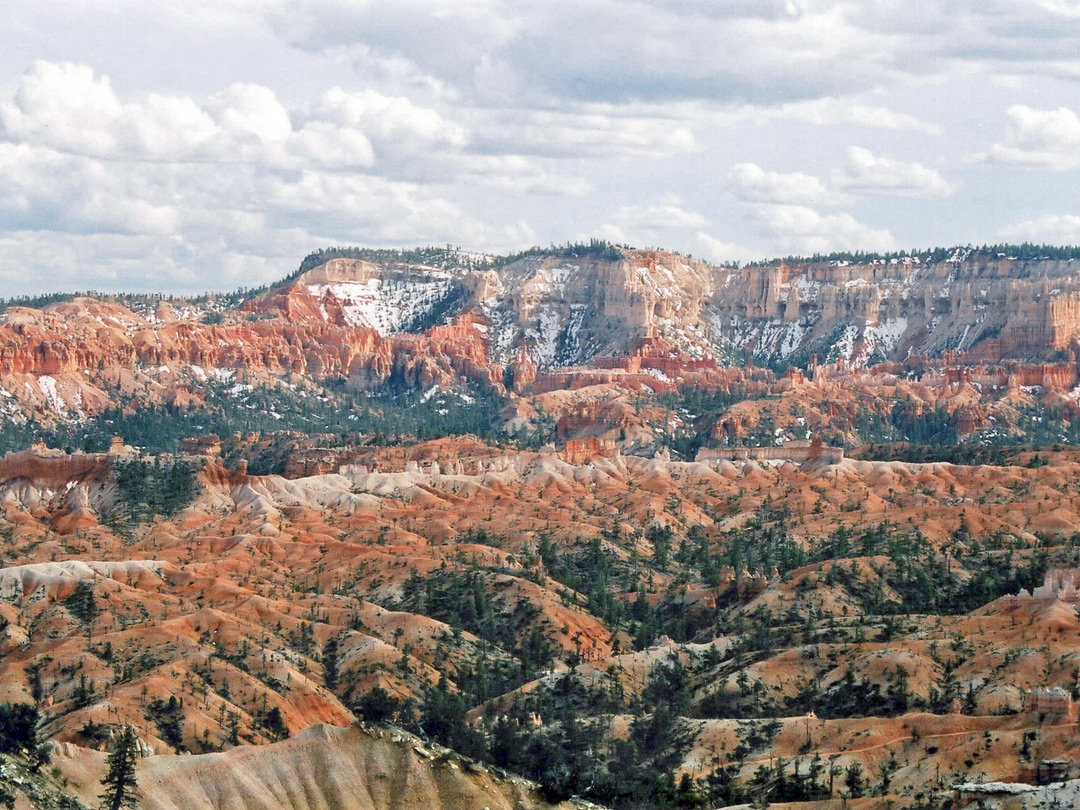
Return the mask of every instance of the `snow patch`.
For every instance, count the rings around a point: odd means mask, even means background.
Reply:
[[[908,328],[908,320],[904,316],[885,320],[874,326],[866,326],[864,333],[864,342],[868,355],[879,353],[887,358],[894,351]]]
[[[63,415],[66,409],[66,403],[57,391],[55,378],[47,375],[44,375],[38,378],[37,383],[40,390],[50,408],[58,414]]]
[[[849,324],[844,330],[840,337],[834,345],[837,356],[849,361],[851,360],[854,353],[854,349],[855,341],[858,335],[858,329],[855,325]]]
[[[453,281],[450,274],[432,271],[430,275],[422,278],[372,278],[364,282],[342,282],[306,285],[309,293],[320,301],[320,311],[324,319],[328,319],[327,306],[333,300],[340,306],[347,326],[372,328],[383,336],[400,331],[411,322],[428,312],[451,291]]]
[[[217,380],[221,382],[231,382],[235,379],[236,373],[236,369],[218,368],[213,368],[209,370]]]

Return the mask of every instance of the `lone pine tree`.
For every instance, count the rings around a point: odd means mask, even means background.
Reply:
[[[117,740],[114,749],[108,759],[108,771],[102,782],[105,789],[100,796],[102,810],[119,810],[124,807],[136,808],[138,804],[137,782],[135,772],[135,763],[138,753],[137,738],[133,727],[127,725]]]

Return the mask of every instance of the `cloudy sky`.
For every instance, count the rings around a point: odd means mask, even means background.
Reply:
[[[262,284],[284,276],[313,248],[329,245],[405,246],[446,243],[496,252],[596,236],[641,247],[662,246],[718,262],[849,249],[882,250],[1003,241],[1080,242],[1080,0],[227,0],[3,0],[0,20],[0,297],[51,290],[160,290],[179,293]]]

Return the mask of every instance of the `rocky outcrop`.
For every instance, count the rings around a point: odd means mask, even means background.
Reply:
[[[374,328],[308,321],[298,323],[282,318],[237,320],[211,325],[192,320],[148,321],[119,306],[83,298],[75,303],[44,310],[9,310],[0,321],[0,413],[18,421],[31,411],[39,418],[77,418],[115,405],[120,397],[147,405],[160,401],[181,406],[201,401],[207,379],[248,383],[297,377],[320,381],[337,381],[357,390],[375,387],[392,379],[406,387],[450,387],[470,381],[502,391],[503,367],[491,362],[483,319],[469,314],[420,334],[403,333],[384,337]]]
[[[365,327],[384,335],[415,330],[432,312],[463,294],[465,289],[462,274],[424,266],[393,263],[381,264],[351,259],[337,258],[303,273],[292,283],[275,289],[246,303],[243,311],[259,314],[279,313],[292,323],[316,324],[328,323],[341,327]]]
[[[919,256],[857,263],[843,261],[752,266],[735,271],[719,271],[722,278],[709,305],[713,335],[733,348],[773,359],[804,358],[808,351],[817,350],[830,360],[839,357],[860,363],[876,359],[902,359],[913,353],[937,355],[956,350],[972,361],[1046,357],[1074,345],[1080,333],[1080,267],[1073,261],[1015,259],[965,250],[938,262]]]
[[[887,360],[889,373],[960,374],[971,385],[1011,372],[1013,361],[1027,365],[1004,384],[1065,392],[1076,385],[1075,363],[1031,364],[1031,360],[1068,359],[1080,344],[1080,271],[1074,261],[1026,260],[962,251],[944,259],[917,256],[861,262],[777,263],[736,268],[714,267],[668,252],[621,250],[576,256],[565,250],[527,257],[497,269],[453,268],[335,259],[244,303],[240,310],[209,310],[180,302],[125,306],[123,301],[83,297],[40,310],[12,307],[0,315],[0,417],[77,419],[123,402],[184,407],[201,404],[209,377],[245,384],[278,379],[292,384],[302,379],[339,382],[354,390],[377,387],[389,381],[415,389],[475,383],[499,392],[539,393],[609,384],[641,393],[670,392],[684,387],[765,392],[775,381],[758,376],[748,357],[807,368],[809,374],[840,377]],[[987,427],[987,416],[973,409],[962,416],[964,432]],[[805,380],[792,374],[782,385],[800,386]]]
[[[929,255],[858,262],[840,261],[752,265],[742,268],[713,267],[671,253],[627,250],[619,258],[563,255],[533,256],[473,278],[465,286],[473,292],[468,305],[478,306],[492,324],[493,355],[505,363],[521,350],[542,372],[569,365],[589,365],[605,355],[624,357],[645,334],[664,338],[696,358],[752,355],[770,361],[792,361],[805,366],[816,351],[826,363],[841,357],[858,365],[922,354],[937,356],[955,350],[972,362],[1043,358],[1072,347],[1080,336],[1080,265],[1066,260],[1022,260],[975,251],[957,251],[942,260]]]
[[[277,320],[233,326],[207,327],[189,323],[176,324],[134,335],[133,341],[138,362],[148,366],[194,366],[233,369],[279,375],[293,373],[320,379],[339,378],[358,388],[380,384],[395,375],[407,384],[424,386],[460,376],[490,381],[500,375],[490,367],[481,334],[466,323],[417,335],[405,335],[383,338],[374,329],[320,324],[299,325]]]
[[[105,479],[111,468],[112,458],[105,454],[68,454],[61,451],[37,448],[25,451],[7,454],[0,459],[0,484],[14,480],[25,479],[36,485],[58,490],[74,482],[91,479],[99,481]]]
[[[560,456],[570,464],[577,465],[585,464],[596,458],[613,458],[617,456],[618,452],[616,441],[612,438],[587,438],[585,439],[573,439],[567,440]]]
[[[485,297],[475,301],[492,324],[492,344],[496,357],[507,360],[516,352],[523,349],[531,362],[542,370],[590,362],[597,356],[625,354],[637,339],[655,329],[700,323],[716,277],[714,267],[675,254],[656,251],[623,251],[620,259],[565,255],[528,257],[498,270],[498,285],[484,284]]]
[[[827,446],[818,438],[810,441],[798,440],[787,442],[780,446],[762,447],[716,448],[701,448],[696,455],[696,461],[711,464],[716,467],[716,462],[729,461],[758,461],[768,463],[792,463],[800,465],[807,464],[826,466],[838,464],[844,459],[844,448]]]

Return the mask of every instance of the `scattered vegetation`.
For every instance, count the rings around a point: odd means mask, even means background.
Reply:
[[[34,770],[49,761],[48,751],[39,738],[38,730],[42,721],[39,711],[35,705],[24,703],[0,703],[0,754],[12,754],[26,758]]]
[[[750,262],[748,266],[770,265],[779,262],[790,264],[800,263],[839,262],[861,263],[872,262],[883,262],[906,259],[917,259],[926,263],[936,263],[953,260],[958,258],[985,257],[991,258],[1004,257],[1021,260],[1056,259],[1063,260],[1080,258],[1080,246],[1066,246],[1030,243],[1026,242],[1019,244],[1002,244],[975,246],[942,247],[920,250],[887,252],[843,251],[824,254],[815,253],[809,256],[795,255],[782,258]]]
[[[113,465],[112,472],[119,494],[120,504],[110,516],[110,520],[130,524],[137,524],[150,521],[158,517],[171,517],[194,500],[198,492],[197,465],[191,460],[174,460],[163,463],[159,455],[152,460],[142,458],[119,461]]]

